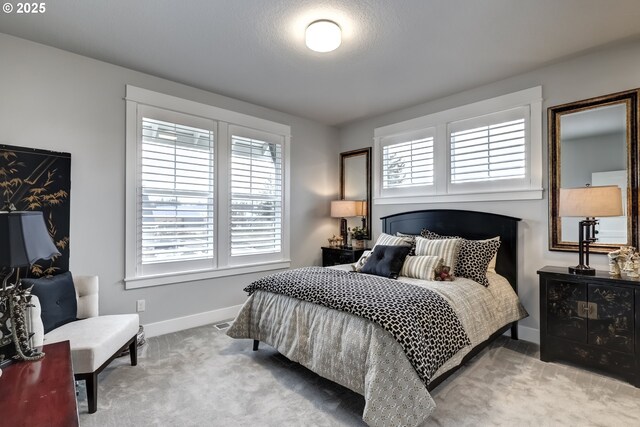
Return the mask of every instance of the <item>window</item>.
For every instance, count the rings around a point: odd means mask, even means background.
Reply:
[[[451,192],[478,189],[490,189],[498,185],[504,188],[525,188],[528,170],[527,135],[529,127],[529,107],[524,107],[513,109],[470,119],[448,123],[448,134],[450,158],[450,176],[449,187]]]
[[[280,253],[282,244],[282,144],[273,142],[241,136],[242,130],[232,133],[231,140],[231,232],[231,257],[261,254]]]
[[[409,192],[416,188],[420,188],[425,192],[429,192],[428,187],[434,184],[434,136],[433,128],[412,133],[384,138],[381,143],[382,149],[382,192],[398,192],[408,190]]]
[[[452,132],[450,136],[451,158],[451,182],[456,183],[486,181],[500,179],[525,178],[525,119],[521,119]]]
[[[375,130],[376,158],[376,203],[399,203],[531,199],[542,198],[541,129],[542,124],[541,107],[541,86],[380,128]]]
[[[383,188],[411,187],[416,186],[433,184],[433,137],[429,137],[420,139],[388,145],[383,147]]]
[[[134,288],[289,267],[288,216],[288,148],[290,128],[284,125],[134,87],[127,85],[127,112],[126,155],[127,159],[126,216],[126,288]]]
[[[151,118],[152,108],[140,109],[142,129],[140,153],[141,173],[139,200],[141,207],[138,217],[138,227],[141,233],[137,255],[143,274],[211,267],[214,253],[214,144],[214,133],[211,125],[206,129]],[[176,122],[180,118],[175,114]]]

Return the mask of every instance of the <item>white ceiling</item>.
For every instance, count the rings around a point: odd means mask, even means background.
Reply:
[[[41,15],[0,14],[0,32],[6,33],[214,92],[333,125],[337,125],[435,99],[524,72],[571,55],[618,41],[640,36],[640,1],[636,0],[335,0],[55,0],[46,2],[47,11]],[[335,20],[343,28],[343,42],[338,50],[325,54],[315,53],[304,47],[304,30],[309,23],[320,18]]]

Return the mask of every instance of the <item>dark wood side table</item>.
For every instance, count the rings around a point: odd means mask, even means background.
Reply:
[[[365,248],[361,249],[346,248],[340,247],[322,247],[322,262],[323,267],[336,265],[353,263],[357,262],[364,252],[369,249]]]
[[[33,362],[15,362],[4,368],[0,381],[0,426],[25,427],[75,427],[79,426],[75,386],[69,342],[65,341],[46,345],[42,348],[46,355],[43,359]]]
[[[547,266],[538,271],[540,278],[540,357],[542,361],[562,360],[614,374],[640,388],[640,280],[636,278],[612,277],[605,271],[597,271],[595,276],[569,274],[566,267],[553,267]]]

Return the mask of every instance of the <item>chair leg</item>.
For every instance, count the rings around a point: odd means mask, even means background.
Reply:
[[[259,342],[261,341],[257,340],[254,340],[253,343],[253,351],[257,351],[259,346]]]
[[[97,374],[95,371],[94,373],[88,374],[85,378],[85,382],[87,395],[88,407],[88,413],[91,414],[95,413],[97,410],[97,401],[98,385]]]
[[[518,340],[518,323],[516,322],[514,322],[511,327],[511,339],[516,340]]]
[[[129,346],[130,358],[131,362],[131,366],[137,366],[137,338],[134,337],[134,338],[130,345]]]

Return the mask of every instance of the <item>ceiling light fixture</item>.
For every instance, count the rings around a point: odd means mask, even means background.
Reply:
[[[332,51],[338,48],[341,43],[341,29],[335,22],[328,20],[318,20],[311,23],[306,30],[306,46],[310,49],[314,51],[323,53]]]

